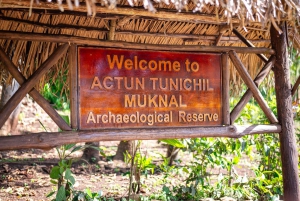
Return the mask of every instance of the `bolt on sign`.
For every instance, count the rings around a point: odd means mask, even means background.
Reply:
[[[215,126],[222,125],[221,68],[221,54],[207,53],[194,53],[172,52],[115,49],[84,47],[78,47],[78,53],[79,113],[79,129],[83,130],[105,128],[134,128],[157,127],[178,127],[201,126]]]

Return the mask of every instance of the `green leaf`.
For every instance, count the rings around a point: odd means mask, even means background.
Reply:
[[[68,167],[65,172],[65,177],[68,181],[69,179],[72,175],[72,173]]]
[[[55,194],[55,191],[53,191],[49,193],[46,197],[48,198]]]
[[[66,144],[68,145],[64,145],[65,150],[68,150],[75,146],[77,144]]]
[[[57,184],[57,181],[52,179],[49,181],[53,184]]]
[[[65,171],[64,167],[59,167],[59,170],[60,174],[63,174],[64,170]]]
[[[163,142],[169,145],[179,148],[184,148],[186,147],[181,140],[177,139],[165,139],[160,141]]]
[[[239,156],[235,156],[233,159],[232,163],[235,165],[236,163],[237,165],[240,159],[240,157]]]
[[[91,198],[93,198],[91,190],[88,188],[86,189],[85,190],[86,194]]]
[[[66,192],[64,186],[61,186],[58,191],[56,195],[56,201],[65,201],[66,199]]]
[[[194,187],[192,185],[191,189],[192,193],[191,191],[193,197],[195,197],[195,193],[196,191]]]
[[[183,170],[185,173],[189,173],[188,169],[185,167],[184,166]]]
[[[73,186],[75,183],[76,182],[74,177],[72,176],[71,175],[69,179],[68,179]]]
[[[50,178],[54,179],[58,179],[60,176],[60,167],[58,166],[54,166],[51,170],[50,174]]]
[[[68,115],[60,115],[66,122],[69,126],[70,124],[70,119]]]
[[[81,150],[83,146],[77,146],[70,152],[72,153],[77,152],[75,151]]]

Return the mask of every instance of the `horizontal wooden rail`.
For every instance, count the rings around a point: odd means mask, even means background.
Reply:
[[[163,128],[131,129],[106,129],[94,131],[70,131],[50,133],[45,132],[14,136],[4,136],[0,137],[0,151],[32,148],[43,149],[49,149],[60,145],[74,143],[84,142],[103,141],[126,140],[142,140],[165,139],[187,138],[206,137],[226,137],[237,138],[245,135],[252,134],[275,133],[281,132],[281,126],[276,124],[272,124],[268,125],[233,126],[207,127],[199,127],[177,128]]]
[[[180,21],[192,23],[198,23],[221,24],[227,24],[228,22],[226,17],[219,16],[219,20],[218,21],[216,15],[200,14],[196,14],[192,12],[185,12],[184,10],[181,12],[177,12],[176,10],[172,11],[167,11],[159,8],[157,12],[149,12],[147,9],[134,7],[123,7],[119,6],[114,9],[110,9],[105,6],[102,6],[98,3],[93,14],[102,13],[131,16],[138,16],[157,19],[172,21]],[[39,0],[37,4],[35,1],[33,2],[30,0],[1,0],[0,7],[5,8],[26,8],[39,9],[50,10],[52,9],[59,10],[57,3],[54,1],[50,2],[43,0]],[[77,7],[73,6],[73,11],[75,11],[87,13],[87,7],[84,2]],[[70,10],[69,6],[65,2],[59,7],[65,10]],[[232,18],[232,23],[239,23],[239,18]]]
[[[248,40],[239,32],[238,31],[238,30],[234,28],[233,30],[232,30],[235,35],[244,43],[249,47],[256,47]],[[257,54],[259,58],[261,58],[265,63],[269,60],[268,59],[265,55],[261,54]]]
[[[269,48],[261,48],[243,47],[239,47],[227,46],[229,47],[221,46],[210,46],[188,45],[165,45],[143,44],[133,43],[118,41],[111,41],[94,39],[90,38],[69,36],[70,35],[56,35],[33,33],[16,32],[4,31],[0,31],[0,39],[18,40],[33,41],[37,41],[63,43],[71,43],[79,45],[83,45],[98,46],[116,48],[138,49],[145,50],[170,51],[178,51],[201,52],[228,52],[232,50],[238,53],[251,53],[258,54],[262,53],[267,54],[271,54],[271,55],[275,54],[274,50]]]
[[[132,31],[117,30],[116,29],[115,34],[127,34],[139,36],[158,37],[166,37],[179,38],[185,41],[208,41],[213,42],[217,40],[218,44],[223,42],[224,43],[236,43],[241,42],[239,38],[234,36],[210,35],[187,34],[161,33],[154,32]],[[108,33],[109,31],[108,29],[102,28],[89,27],[81,26],[66,24],[62,24],[52,25],[44,23],[37,22],[15,18],[10,17],[0,16],[0,20],[15,22],[20,23],[26,25],[30,25],[43,28],[50,29],[55,29],[81,30],[89,32],[90,31],[94,31]],[[270,43],[270,39],[252,39],[254,40],[249,40],[250,42],[255,43]]]

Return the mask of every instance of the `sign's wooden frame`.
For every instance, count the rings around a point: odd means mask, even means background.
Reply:
[[[166,46],[142,44],[124,43],[125,42],[116,43],[109,41],[94,41],[93,39],[87,40],[76,37],[70,39],[74,44],[66,44],[61,46],[39,69],[30,79],[29,77],[30,82],[25,82],[26,80],[8,58],[3,50],[0,50],[0,59],[5,63],[8,70],[21,85],[21,87],[13,99],[0,112],[1,117],[5,117],[0,119],[0,128],[3,125],[10,113],[23,97],[28,93],[36,100],[62,130],[62,132],[30,134],[23,136],[4,136],[0,137],[0,150],[9,150],[25,148],[49,148],[69,143],[116,140],[158,139],[175,138],[214,137],[231,137],[235,138],[250,134],[275,133],[281,132],[281,126],[277,124],[278,121],[258,91],[257,86],[269,72],[274,63],[274,57],[271,56],[269,60],[262,54],[267,53],[271,55],[275,53],[273,49],[263,48],[256,48],[251,44],[240,34],[235,30],[236,34],[248,47],[210,47],[188,46]],[[121,129],[99,129],[95,131],[77,131],[78,125],[78,114],[77,109],[78,105],[77,94],[77,79],[70,79],[71,103],[71,127],[65,123],[57,113],[38,93],[33,87],[41,75],[53,66],[62,54],[63,55],[69,47],[70,78],[77,78],[77,50],[76,45],[83,43],[94,46],[119,48],[149,50],[169,50],[199,52],[215,52],[222,53],[222,64],[223,86],[222,95],[224,99],[222,111],[224,115],[223,122],[224,126],[200,127],[165,128]],[[272,124],[266,125],[234,126],[233,123],[245,105],[253,95],[269,119]],[[229,78],[228,55],[241,76],[249,88],[240,101],[229,115]],[[253,53],[258,55],[266,64],[265,66],[253,81],[238,57],[236,52],[243,53]],[[18,40],[37,40],[35,36],[22,33],[11,36]],[[43,41],[61,42],[61,38],[39,35],[38,40]],[[9,35],[1,35],[0,33],[0,38],[7,38]]]

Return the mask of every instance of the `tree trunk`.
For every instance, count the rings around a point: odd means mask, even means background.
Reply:
[[[124,161],[124,155],[126,152],[127,151],[131,156],[133,155],[133,151],[132,151],[133,149],[134,141],[120,141],[116,154],[113,159],[114,160],[120,160]]]
[[[94,149],[90,147],[87,148],[86,147],[83,153],[82,158],[83,158],[87,160],[92,163],[97,163],[100,159],[99,155],[99,151],[96,149]],[[101,146],[99,142],[89,142],[85,144],[87,145],[97,147]]]
[[[19,104],[12,113],[6,122],[1,129],[1,133],[2,135],[13,134],[18,134],[17,131],[18,119],[20,111],[20,104]],[[2,90],[1,98],[0,103],[0,111],[8,101],[18,89],[19,88],[19,84],[13,79],[12,83],[9,85],[5,83],[4,84]]]
[[[298,155],[296,142],[292,108],[292,100],[290,78],[290,72],[288,60],[287,37],[287,28],[285,23],[284,23],[278,27],[284,32],[280,35],[276,29],[272,25],[271,30],[271,41],[273,49],[275,49],[276,53],[276,62],[274,66],[276,96],[278,116],[279,124],[281,124],[282,130],[280,134],[280,146],[282,166],[283,176],[283,192],[285,201],[300,201],[299,181],[298,166]]]
[[[167,153],[166,157],[170,160],[169,161],[168,165],[171,166],[173,165],[174,160],[176,160],[179,152],[180,150],[180,149],[171,145],[167,145]]]

